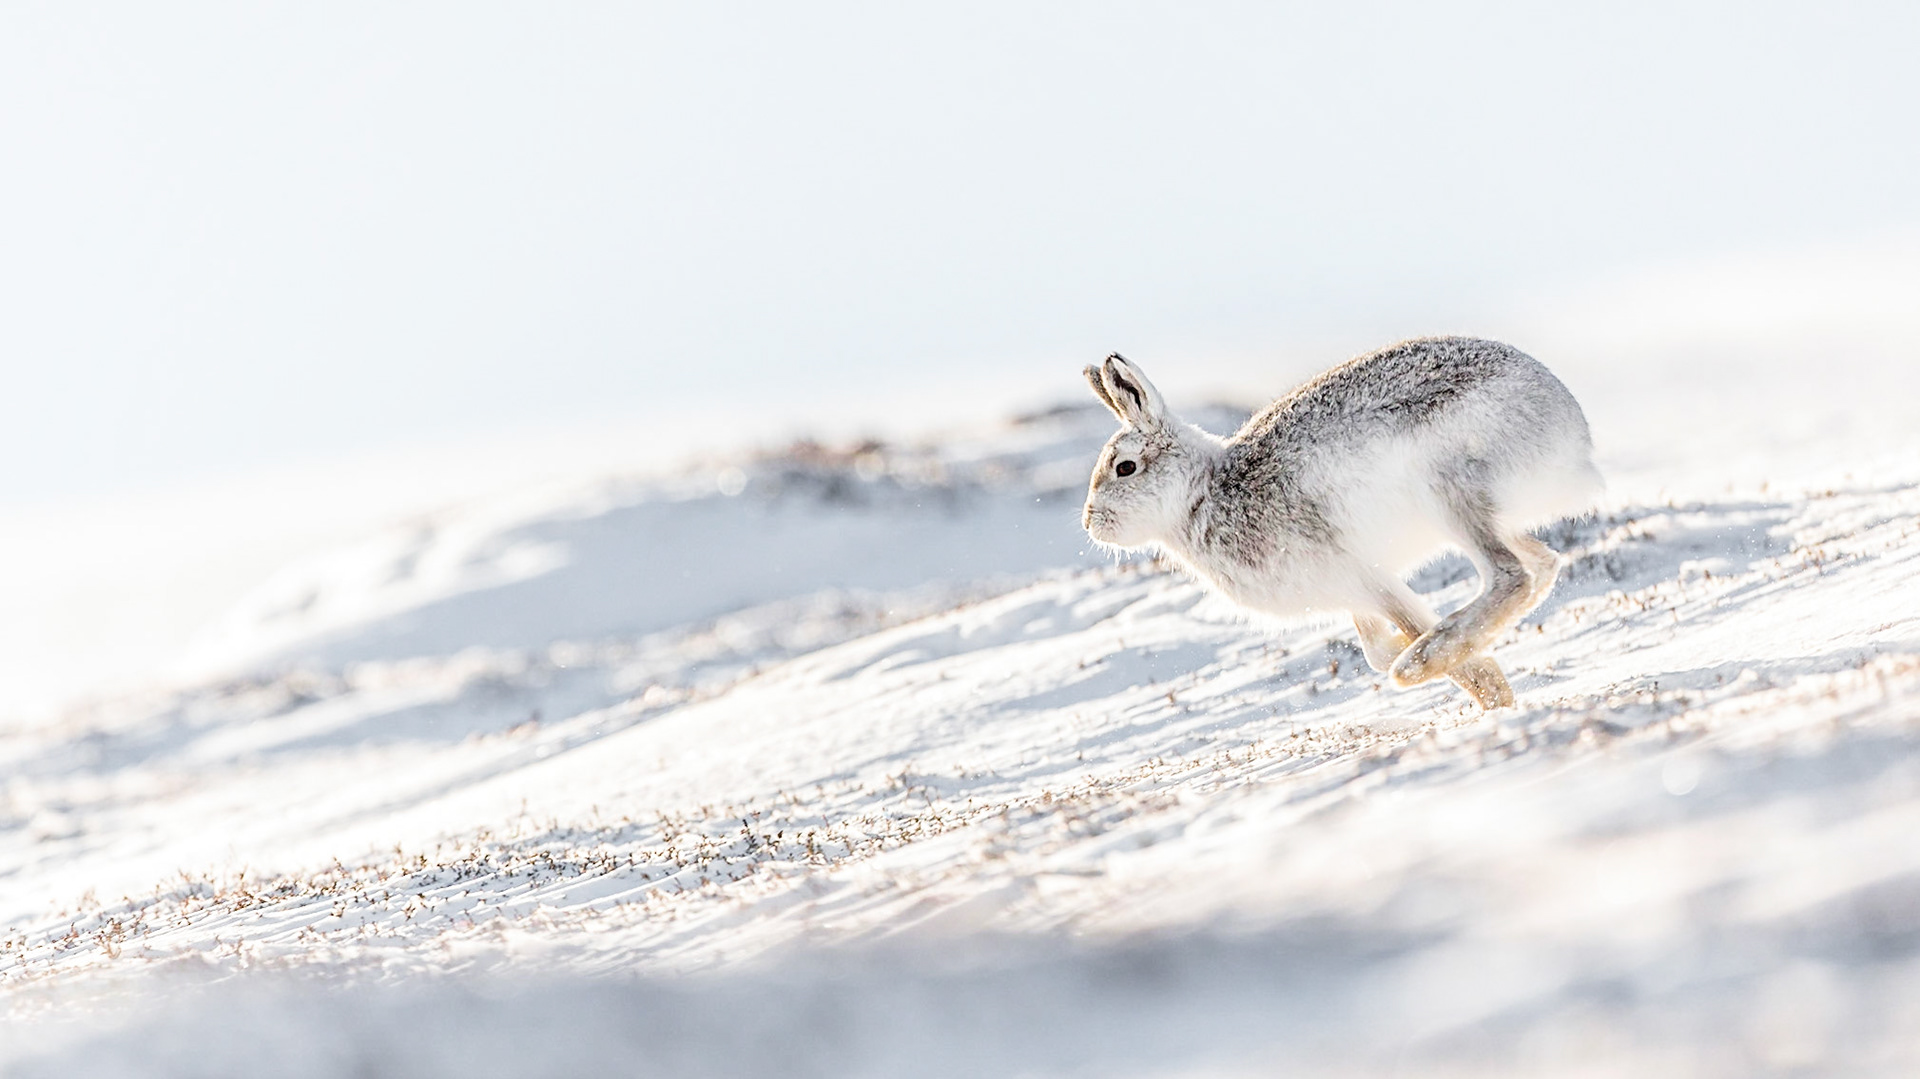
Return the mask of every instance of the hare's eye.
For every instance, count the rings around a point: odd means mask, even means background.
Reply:
[[[1118,462],[1115,466],[1115,474],[1122,477],[1131,476],[1137,469],[1136,463],[1130,460]]]

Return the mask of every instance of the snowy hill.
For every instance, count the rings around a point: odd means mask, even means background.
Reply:
[[[1897,1074],[1920,1060],[1920,518],[1920,454],[1886,438],[1897,403],[1836,431],[1858,395],[1806,393],[1792,425],[1699,408],[1708,392],[1626,393],[1596,380],[1588,399],[1614,488],[1600,514],[1547,532],[1568,560],[1555,594],[1500,648],[1520,704],[1487,716],[1445,683],[1396,693],[1365,665],[1346,625],[1259,624],[1147,562],[1112,566],[1087,551],[1076,518],[1087,466],[1112,421],[1090,407],[915,446],[794,446],[644,482],[617,478],[449,509],[278,577],[203,642],[192,682],[0,734],[0,1066],[17,1075],[883,1075],[1403,1073],[1754,1074],[1816,1068]],[[1472,594],[1465,563],[1449,558],[1414,581],[1442,607]],[[1795,390],[1780,380],[1726,391],[1778,402]]]

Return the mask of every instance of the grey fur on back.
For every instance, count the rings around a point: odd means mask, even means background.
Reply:
[[[1531,391],[1520,399],[1537,407],[1541,416],[1512,418],[1575,422],[1584,435],[1587,424],[1571,394],[1545,366],[1523,352],[1500,342],[1466,337],[1434,337],[1406,341],[1353,359],[1318,375],[1250,418],[1228,441],[1247,461],[1316,444],[1323,446],[1411,430],[1428,423],[1492,382],[1515,383]]]
[[[1240,559],[1256,557],[1262,536],[1284,533],[1319,544],[1335,540],[1325,505],[1337,480],[1323,468],[1330,452],[1369,445],[1445,421],[1450,412],[1472,409],[1485,390],[1498,389],[1506,441],[1461,447],[1462,481],[1486,483],[1552,449],[1541,441],[1577,438],[1582,453],[1590,452],[1590,434],[1583,414],[1569,391],[1541,362],[1507,344],[1483,339],[1449,336],[1408,340],[1359,357],[1321,373],[1261,410],[1225,441],[1224,453],[1209,478],[1207,499],[1196,499],[1190,538],[1198,547],[1226,546]]]

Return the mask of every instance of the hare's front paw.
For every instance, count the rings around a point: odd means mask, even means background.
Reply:
[[[1468,656],[1468,650],[1458,637],[1430,632],[1413,642],[1392,664],[1390,675],[1397,686],[1408,687],[1426,682],[1445,675]]]
[[[1488,657],[1473,654],[1461,638],[1454,634],[1436,633],[1421,637],[1396,659],[1391,670],[1391,677],[1398,686],[1407,687],[1442,676],[1448,677],[1468,692],[1483,709],[1503,708],[1515,704],[1514,694],[1498,664]]]

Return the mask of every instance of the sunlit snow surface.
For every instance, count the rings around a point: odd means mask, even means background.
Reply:
[[[1447,684],[1397,692],[1367,667],[1342,623],[1255,623],[1151,563],[1112,564],[1086,549],[1076,521],[1084,473],[1111,420],[1074,409],[927,447],[800,447],[644,484],[612,482],[443,513],[272,581],[207,644],[194,686],[99,704],[0,737],[0,1066],[17,1075],[1045,1075],[1909,1073],[1920,1057],[1920,454],[1886,442],[1869,462],[1842,436],[1808,424],[1766,464],[1717,467],[1745,428],[1707,409],[1690,458],[1635,444],[1601,512],[1544,532],[1568,556],[1558,589],[1499,649],[1521,703],[1489,717]],[[1415,577],[1442,607],[1465,601],[1474,581],[1457,558]],[[1665,401],[1646,424],[1670,424],[1687,404]]]

